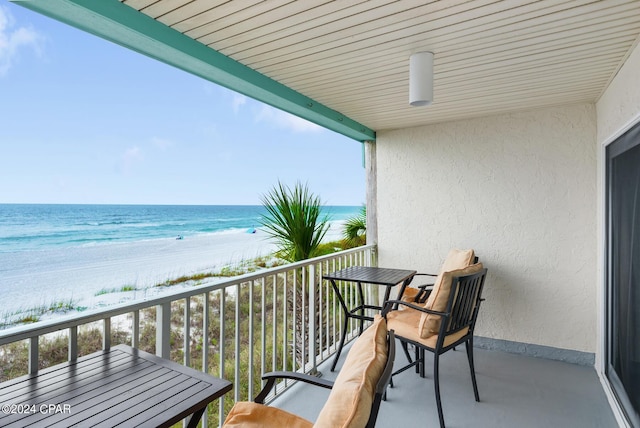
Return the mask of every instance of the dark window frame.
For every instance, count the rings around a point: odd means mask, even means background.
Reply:
[[[640,404],[634,405],[632,401],[628,396],[624,383],[617,372],[613,362],[614,338],[618,338],[614,329],[615,323],[613,309],[615,298],[613,287],[613,281],[614,271],[612,263],[614,243],[612,235],[613,231],[612,220],[613,203],[612,199],[614,176],[614,162],[616,158],[640,146],[640,122],[638,122],[613,142],[606,147],[605,156],[605,201],[606,205],[605,212],[605,226],[606,230],[605,251],[605,344],[604,362],[605,375],[610,383],[613,393],[629,423],[634,427],[640,427]],[[640,307],[635,310],[640,311]]]

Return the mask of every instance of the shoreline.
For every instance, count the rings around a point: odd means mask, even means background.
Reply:
[[[72,301],[78,308],[91,309],[138,300],[173,290],[178,286],[154,287],[170,279],[218,270],[227,266],[273,254],[277,247],[263,230],[257,228],[255,233],[247,233],[243,230],[186,236],[182,239],[169,238],[97,245],[0,254],[0,326],[11,314],[37,307]],[[344,221],[332,221],[323,242],[335,241],[341,238]],[[65,313],[56,313],[51,315],[43,315],[41,319],[60,316]],[[134,290],[128,291],[117,291],[126,286]]]

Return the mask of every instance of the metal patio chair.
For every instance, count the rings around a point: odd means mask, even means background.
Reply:
[[[273,372],[264,374],[261,378],[267,381],[263,389],[252,402],[239,402],[232,408],[223,426],[227,428],[240,427],[285,427],[290,428],[327,427],[373,428],[376,422],[380,404],[391,377],[395,355],[395,340],[393,331],[387,331],[386,322],[380,315],[375,315],[373,324],[358,337],[352,346],[341,370],[334,382],[297,372]],[[265,400],[275,385],[277,379],[291,379],[332,390],[315,423],[293,414],[277,408],[264,405]]]
[[[432,294],[424,305],[409,302],[402,300],[388,301],[383,311],[389,329],[393,329],[406,351],[406,344],[412,344],[415,348],[415,361],[407,354],[409,364],[394,372],[392,377],[414,366],[421,377],[425,377],[425,351],[433,352],[434,356],[433,377],[438,415],[441,428],[445,427],[440,394],[439,377],[439,357],[456,346],[465,343],[475,400],[479,402],[479,397],[473,359],[473,334],[482,298],[482,292],[487,271],[480,262],[466,268],[444,273],[435,284]],[[393,310],[397,306],[404,307],[404,310]]]

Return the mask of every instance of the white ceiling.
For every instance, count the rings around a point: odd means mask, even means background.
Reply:
[[[542,0],[538,1],[518,0],[444,0],[431,2],[410,0],[297,0],[120,0],[125,4],[347,116],[377,131],[466,118],[510,111],[597,100],[640,38],[640,0],[572,1]],[[434,51],[434,103],[428,107],[409,107],[408,102],[408,66],[410,53],[424,50]]]

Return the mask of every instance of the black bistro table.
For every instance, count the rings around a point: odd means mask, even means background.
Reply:
[[[381,285],[387,286],[386,287],[383,303],[389,300],[391,288],[401,283],[401,287],[397,295],[399,299],[417,272],[414,270],[406,270],[374,267],[358,266],[352,266],[324,275],[323,279],[330,281],[336,295],[345,314],[345,318],[340,342],[331,370],[334,371],[343,347],[347,331],[349,319],[356,319],[360,320],[360,329],[359,334],[362,333],[365,320],[372,321],[373,317],[365,315],[365,310],[370,309],[377,310],[381,310],[382,306],[365,304],[362,283]],[[359,304],[353,308],[348,307],[335,281],[341,281],[356,282],[358,287]]]
[[[61,364],[41,370],[37,373],[20,377],[0,384],[0,427],[66,427],[74,425],[89,427],[112,427],[116,425],[134,427],[168,427],[190,416],[188,427],[196,427],[206,408],[207,404],[221,397],[233,387],[228,380],[221,379],[125,345],[117,345],[106,351],[101,351]]]

